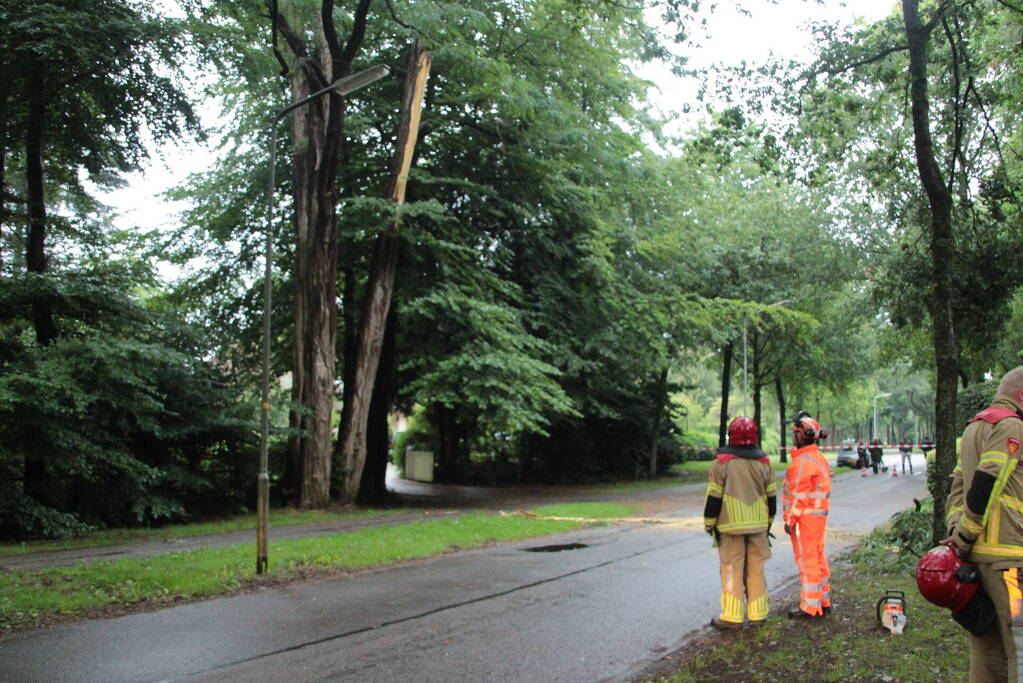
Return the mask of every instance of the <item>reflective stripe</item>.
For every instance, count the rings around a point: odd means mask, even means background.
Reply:
[[[741,623],[743,620],[743,602],[730,593],[722,592],[720,601],[721,605],[721,611],[720,620],[735,623]]]
[[[723,494],[723,486],[715,482],[708,482],[707,493],[708,496],[719,497]]]
[[[1023,557],[1023,547],[1019,546],[1002,545],[989,543],[977,543],[972,546],[971,553],[976,553],[1000,556],[1003,557]]]
[[[812,584],[808,583],[801,584],[801,590],[806,592],[815,591],[820,591],[823,586],[819,583]]]
[[[793,495],[794,499],[829,499],[831,495],[830,491],[825,492],[823,491],[812,491],[814,492],[798,493]]]
[[[820,608],[822,603],[822,599],[816,599],[804,598],[802,601],[804,604],[810,607]]]
[[[979,456],[978,466],[987,462],[1004,463],[1007,459],[1007,454],[1003,452],[991,450],[992,451],[986,451]]]
[[[750,621],[762,621],[769,615],[768,596],[766,592],[758,598],[750,602],[748,608],[748,616]]]
[[[1008,479],[1015,469],[1017,462],[1016,460],[1008,460],[1002,467],[994,486],[989,497],[988,505],[982,521],[982,525],[986,525],[991,512],[997,506],[991,505],[991,501],[996,501],[1000,500]]]
[[[726,493],[723,500],[728,522],[720,527],[721,531],[741,529],[755,529],[766,528],[768,520],[768,514],[766,496],[762,496],[752,503],[746,503]]]
[[[824,516],[828,516],[829,511],[824,509],[817,510],[813,509],[803,510],[803,514],[810,515]]]
[[[1017,498],[1007,495],[1003,495],[998,501],[1007,507],[1023,512],[1023,502]]]
[[[960,525],[968,532],[975,535],[980,533],[984,528],[982,524],[974,521],[968,514],[964,514],[959,520]]]

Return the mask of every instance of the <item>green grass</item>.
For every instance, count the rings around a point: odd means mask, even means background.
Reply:
[[[626,493],[640,491],[653,490],[672,487],[687,483],[689,483],[689,479],[681,476],[669,476],[653,480],[649,480],[617,483],[603,484],[588,488],[585,490],[595,493]]]
[[[682,474],[691,473],[708,473],[713,461],[689,461],[677,464],[672,466],[672,471]],[[776,456],[769,456],[772,468],[777,472],[782,472],[786,470],[789,463],[781,463]]]
[[[284,581],[318,571],[326,574],[340,570],[353,570],[430,556],[453,550],[482,546],[490,543],[565,532],[584,525],[578,522],[549,520],[517,516],[503,517],[479,513],[448,520],[433,520],[380,528],[369,528],[346,534],[275,542],[270,549],[271,571],[265,578],[255,576],[252,544],[159,555],[149,558],[85,564],[74,567],[0,573],[0,631],[33,627],[54,621],[94,614],[106,609],[128,606],[158,606],[209,596],[228,594],[259,583]]]
[[[591,502],[555,504],[535,508],[530,511],[536,514],[554,517],[567,517],[599,520],[619,518],[631,516],[636,514],[637,508],[618,504]]]
[[[256,529],[256,514],[246,514],[219,521],[184,524],[148,529],[112,529],[93,532],[84,536],[59,540],[35,541],[0,545],[0,555],[88,547],[99,547],[128,542],[139,542],[180,538],[250,529]],[[311,510],[285,510],[271,510],[268,522],[271,527],[279,527],[366,517],[372,517],[404,512],[401,510],[363,510],[352,512],[338,512]]]

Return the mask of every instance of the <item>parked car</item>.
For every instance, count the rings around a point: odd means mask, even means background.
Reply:
[[[857,453],[856,443],[856,439],[844,439],[836,457],[835,463],[835,467],[846,466],[854,469],[859,467],[859,457]]]

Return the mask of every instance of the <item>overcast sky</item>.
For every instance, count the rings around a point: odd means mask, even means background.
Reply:
[[[810,52],[810,37],[802,28],[808,21],[822,19],[845,23],[859,19],[876,20],[890,13],[897,4],[895,0],[855,0],[848,3],[837,0],[825,0],[821,5],[813,0],[778,0],[777,5],[765,0],[754,0],[744,3],[752,16],[746,16],[734,11],[726,1],[713,13],[708,15],[710,37],[699,38],[700,46],[688,53],[690,66],[698,68],[720,63],[736,63],[742,60],[755,65],[773,54],[786,57],[807,56]],[[159,150],[145,170],[127,177],[128,187],[103,195],[103,201],[118,212],[116,223],[121,227],[143,226],[149,228],[176,224],[176,213],[186,207],[163,200],[161,193],[181,182],[190,173],[203,170],[215,157],[211,151],[199,145],[168,146]],[[652,94],[658,108],[665,113],[676,111],[685,102],[695,103],[696,83],[679,80],[663,68],[645,67],[641,71],[642,76],[655,82],[658,91]]]

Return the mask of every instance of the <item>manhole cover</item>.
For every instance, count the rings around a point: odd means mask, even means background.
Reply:
[[[527,548],[522,549],[527,552],[558,552],[589,547],[585,544],[579,543],[569,543],[567,544],[557,544]]]

